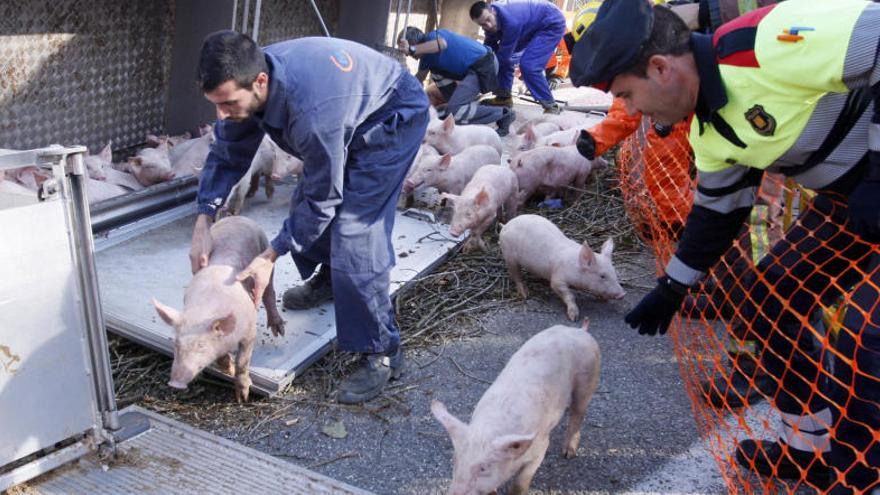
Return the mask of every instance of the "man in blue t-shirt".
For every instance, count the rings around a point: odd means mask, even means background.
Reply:
[[[499,135],[504,136],[509,133],[509,126],[515,118],[515,112],[510,108],[482,105],[478,101],[481,94],[493,91],[498,87],[497,77],[498,65],[493,52],[487,47],[469,38],[444,29],[435,30],[426,34],[416,27],[406,27],[398,36],[398,46],[402,50],[420,61],[416,78],[422,82],[430,71],[435,83],[447,101],[445,113],[452,116],[457,124],[486,124],[497,122]]]

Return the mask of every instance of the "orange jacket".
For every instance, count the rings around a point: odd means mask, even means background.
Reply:
[[[644,122],[641,114],[628,115],[622,99],[615,98],[605,119],[588,130],[596,142],[596,156],[601,155],[633,134],[643,125],[646,129],[641,146],[644,165],[644,182],[661,221],[670,226],[676,224],[683,225],[690,210],[693,198],[694,182],[690,175],[692,159],[688,140],[689,122],[682,122],[675,125],[670,135],[664,138],[657,135],[652,126]]]

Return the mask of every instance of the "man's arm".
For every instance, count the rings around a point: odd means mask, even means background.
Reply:
[[[217,211],[226,199],[232,188],[247,171],[263,138],[264,133],[253,120],[240,122],[225,120],[218,121],[214,130],[216,139],[212,144],[205,165],[200,174],[197,198],[197,212],[213,219]]]
[[[414,51],[413,55],[417,57],[430,54],[439,53],[447,48],[447,43],[441,36],[437,35],[436,39],[429,40],[425,42],[414,45]]]
[[[302,156],[304,167],[302,176],[303,200],[292,210],[290,215],[285,221],[280,232],[271,242],[271,246],[279,256],[291,251],[299,253],[307,251],[324,232],[335,216],[337,207],[343,202],[343,187],[344,169],[348,154],[347,148],[353,129],[345,125],[341,117],[343,110],[333,111],[327,104],[299,118],[290,130],[290,136],[296,136],[296,147]],[[338,102],[334,102],[334,108],[339,106]]]
[[[498,77],[499,89],[509,92],[513,86],[514,62],[512,60],[521,31],[521,25],[509,21],[504,27],[496,54],[499,66],[498,73]]]

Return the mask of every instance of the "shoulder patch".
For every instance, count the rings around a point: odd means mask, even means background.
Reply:
[[[746,118],[757,133],[763,136],[771,136],[774,134],[776,127],[776,119],[766,111],[762,105],[755,105],[744,114]]]
[[[352,57],[344,50],[339,49],[332,52],[330,59],[338,69],[339,69],[343,72],[350,72],[353,68],[354,63]]]

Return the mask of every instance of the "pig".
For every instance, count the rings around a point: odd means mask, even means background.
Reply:
[[[535,125],[540,123],[547,122],[553,123],[562,130],[576,128],[580,129],[585,128],[601,120],[600,118],[591,118],[584,114],[578,113],[565,112],[561,114],[543,114],[529,121],[518,128],[516,133],[520,134],[524,132],[529,124]]]
[[[184,294],[184,310],[180,312],[153,299],[152,302],[161,319],[175,329],[175,347],[169,386],[178,389],[186,389],[189,383],[207,366],[213,362],[226,373],[235,376],[235,395],[238,402],[247,402],[250,388],[249,366],[256,337],[257,308],[252,298],[252,289],[235,280],[238,273],[268,246],[267,236],[253,220],[243,217],[229,217],[216,222],[210,229],[213,245],[208,264],[194,275]],[[271,276],[262,299],[268,316],[268,325],[275,337],[284,335],[284,322],[277,309]],[[234,363],[230,354],[236,352]]]
[[[96,180],[107,180],[107,170],[112,162],[112,141],[111,141],[96,155],[87,154],[83,160],[85,166],[89,177]]]
[[[167,143],[169,149],[173,149],[173,147],[193,138],[190,132],[184,132],[185,133],[176,136],[147,134],[145,140],[148,146],[156,147],[163,143]]]
[[[126,194],[128,191],[121,186],[105,181],[101,181],[90,178],[86,178],[86,194],[90,205],[101,202],[120,195]]]
[[[580,129],[565,129],[537,138],[536,147],[545,146],[552,146],[563,147],[575,145],[577,137],[580,133]]]
[[[585,183],[593,169],[593,162],[581,156],[574,145],[566,147],[540,147],[522,153],[511,161],[510,167],[517,176],[519,188],[518,197],[520,206],[525,204],[529,197],[540,191],[552,197],[569,191],[568,186],[573,185],[574,189],[572,196],[576,201],[582,194]]]
[[[499,154],[493,147],[486,145],[477,145],[468,148],[454,156],[450,154],[423,157],[421,161],[405,181],[403,188],[405,193],[410,194],[418,187],[429,186],[435,187],[442,193],[460,194],[477,170],[485,164],[498,164],[501,158]]]
[[[163,143],[155,148],[142,148],[135,156],[128,159],[129,170],[142,185],[149,186],[173,179],[176,175],[172,168],[169,153],[168,143]]]
[[[494,493],[506,481],[515,476],[509,494],[525,494],[549,447],[551,432],[561,420],[565,410],[569,408],[569,416],[563,440],[562,453],[565,459],[576,457],[580,440],[582,422],[589,404],[599,384],[601,357],[598,344],[588,331],[589,320],[585,319],[581,328],[558,325],[545,329],[529,339],[515,352],[501,372],[476,405],[468,425],[450,414],[442,403],[435,398],[431,404],[431,412],[447,431],[453,446],[453,478],[448,493],[454,495]]]
[[[213,129],[208,126],[200,126],[200,132],[203,133],[199,138],[190,139],[179,144],[170,150],[169,155],[170,164],[172,169],[176,175],[182,177],[192,175],[198,176],[200,171],[204,166],[210,150],[210,146],[214,139]]]
[[[435,123],[428,126],[424,140],[426,144],[431,145],[443,154],[450,153],[454,155],[459,153],[468,147],[480,144],[484,144],[494,147],[498,153],[502,155],[502,146],[501,139],[494,130],[484,125],[476,125],[456,126],[453,118],[450,114],[439,126]]]
[[[611,257],[614,245],[611,238],[605,241],[598,256],[586,242],[580,244],[568,238],[549,220],[538,215],[529,214],[516,217],[503,226],[499,235],[499,243],[511,278],[514,282],[520,295],[525,300],[529,295],[521,275],[520,268],[536,276],[549,281],[552,289],[565,304],[568,318],[573,321],[578,317],[579,311],[572,288],[588,291],[604,299],[619,299],[625,296],[625,291],[620,285]]]
[[[460,195],[443,193],[442,197],[452,202],[454,207],[453,216],[449,231],[452,236],[460,236],[466,229],[470,229],[471,235],[463,249],[465,253],[478,249],[487,249],[481,236],[498,216],[503,219],[515,217],[518,205],[517,194],[518,189],[516,175],[507,167],[499,165],[485,165],[477,170]]]
[[[51,177],[51,173],[47,170],[42,170],[35,166],[30,166],[9,170],[10,178],[19,184],[31,191],[38,191],[43,182]]]
[[[540,139],[547,135],[560,131],[559,127],[552,123],[545,122],[534,125],[530,124],[527,125],[523,134],[516,135],[513,139],[511,151],[511,155],[515,156],[522,152],[533,148],[538,145]]]
[[[280,149],[268,136],[264,136],[247,172],[232,189],[226,200],[223,215],[237,215],[241,213],[246,197],[253,197],[258,190],[260,178],[264,178],[264,185],[266,197],[271,198],[274,193],[273,180],[278,180],[287,175],[302,173],[303,162]]]

